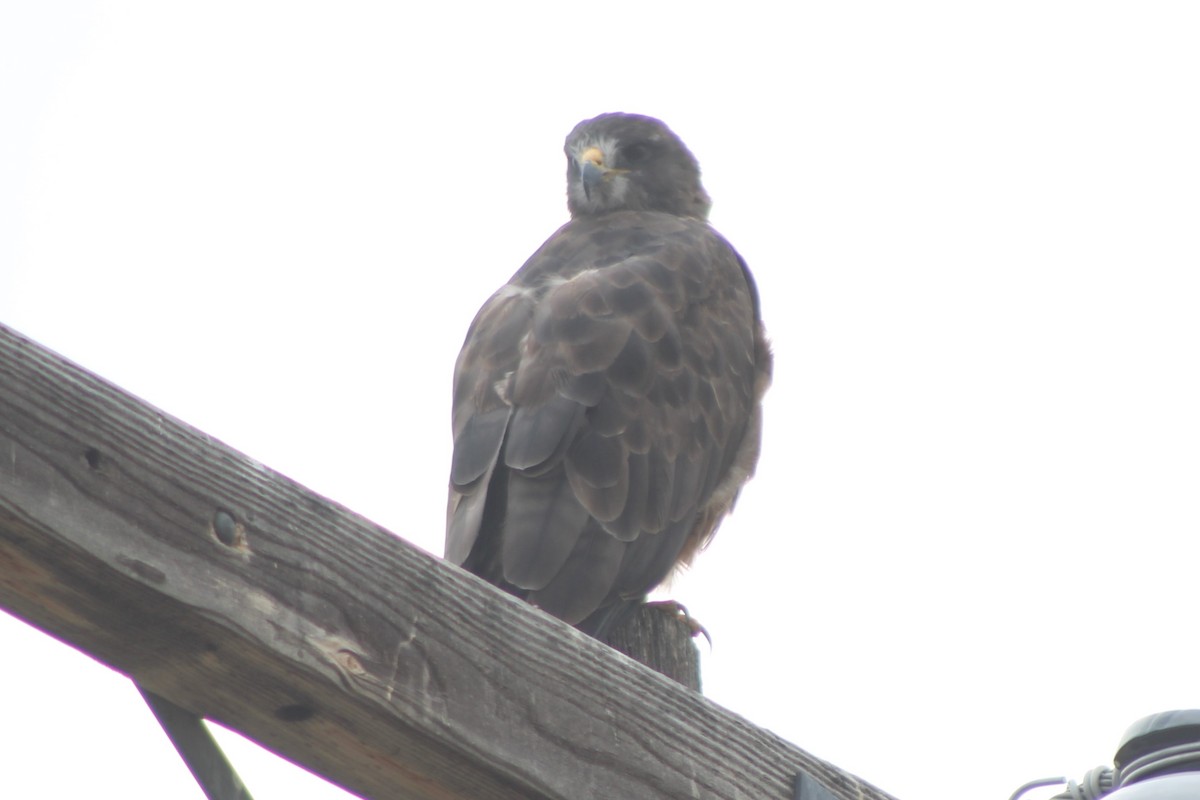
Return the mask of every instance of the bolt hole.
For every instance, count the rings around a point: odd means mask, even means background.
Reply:
[[[214,515],[212,524],[214,533],[218,539],[223,545],[231,547],[237,543],[238,537],[237,523],[233,516],[228,512],[224,510],[218,510]]]

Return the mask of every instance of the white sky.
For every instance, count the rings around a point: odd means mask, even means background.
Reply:
[[[1107,763],[1125,726],[1146,713],[1200,705],[1194,619],[1200,500],[1200,6],[1190,2],[800,3],[611,2],[591,4],[13,2],[0,8],[0,319],[191,424],[436,553],[441,553],[452,362],[475,310],[565,218],[563,137],[579,119],[616,109],[663,117],[698,154],[714,204],[713,220],[755,270],[777,356],[760,471],[709,551],[672,591],[715,636],[703,668],[708,697],[906,800],[1005,798],[1023,781]],[[127,681],[12,619],[0,616],[0,793],[16,797],[199,798],[200,794]],[[256,799],[339,797],[339,792],[229,737],[222,738]]]

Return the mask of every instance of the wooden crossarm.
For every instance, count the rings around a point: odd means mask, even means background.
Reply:
[[[0,325],[0,606],[123,673],[170,702],[244,733],[280,755],[364,797],[479,800],[713,798],[768,800],[791,799],[796,773],[803,769],[839,798],[884,800],[890,796],[491,587],[168,415]]]

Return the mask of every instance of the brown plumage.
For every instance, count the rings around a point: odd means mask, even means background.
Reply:
[[[761,427],[760,400],[770,381],[771,359],[760,318],[755,284],[742,258],[706,221],[709,205],[696,160],[680,140],[659,120],[630,114],[606,114],[579,124],[566,140],[568,203],[572,217],[483,305],[470,328],[455,368],[453,418],[454,445],[447,524],[446,558],[596,636],[707,542],[757,464]]]

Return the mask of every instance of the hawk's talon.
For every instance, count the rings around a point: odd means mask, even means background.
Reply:
[[[687,607],[675,600],[646,602],[645,605],[662,611],[680,620],[689,628],[691,639],[703,634],[711,650],[713,644],[711,636],[705,627],[689,614]]]

